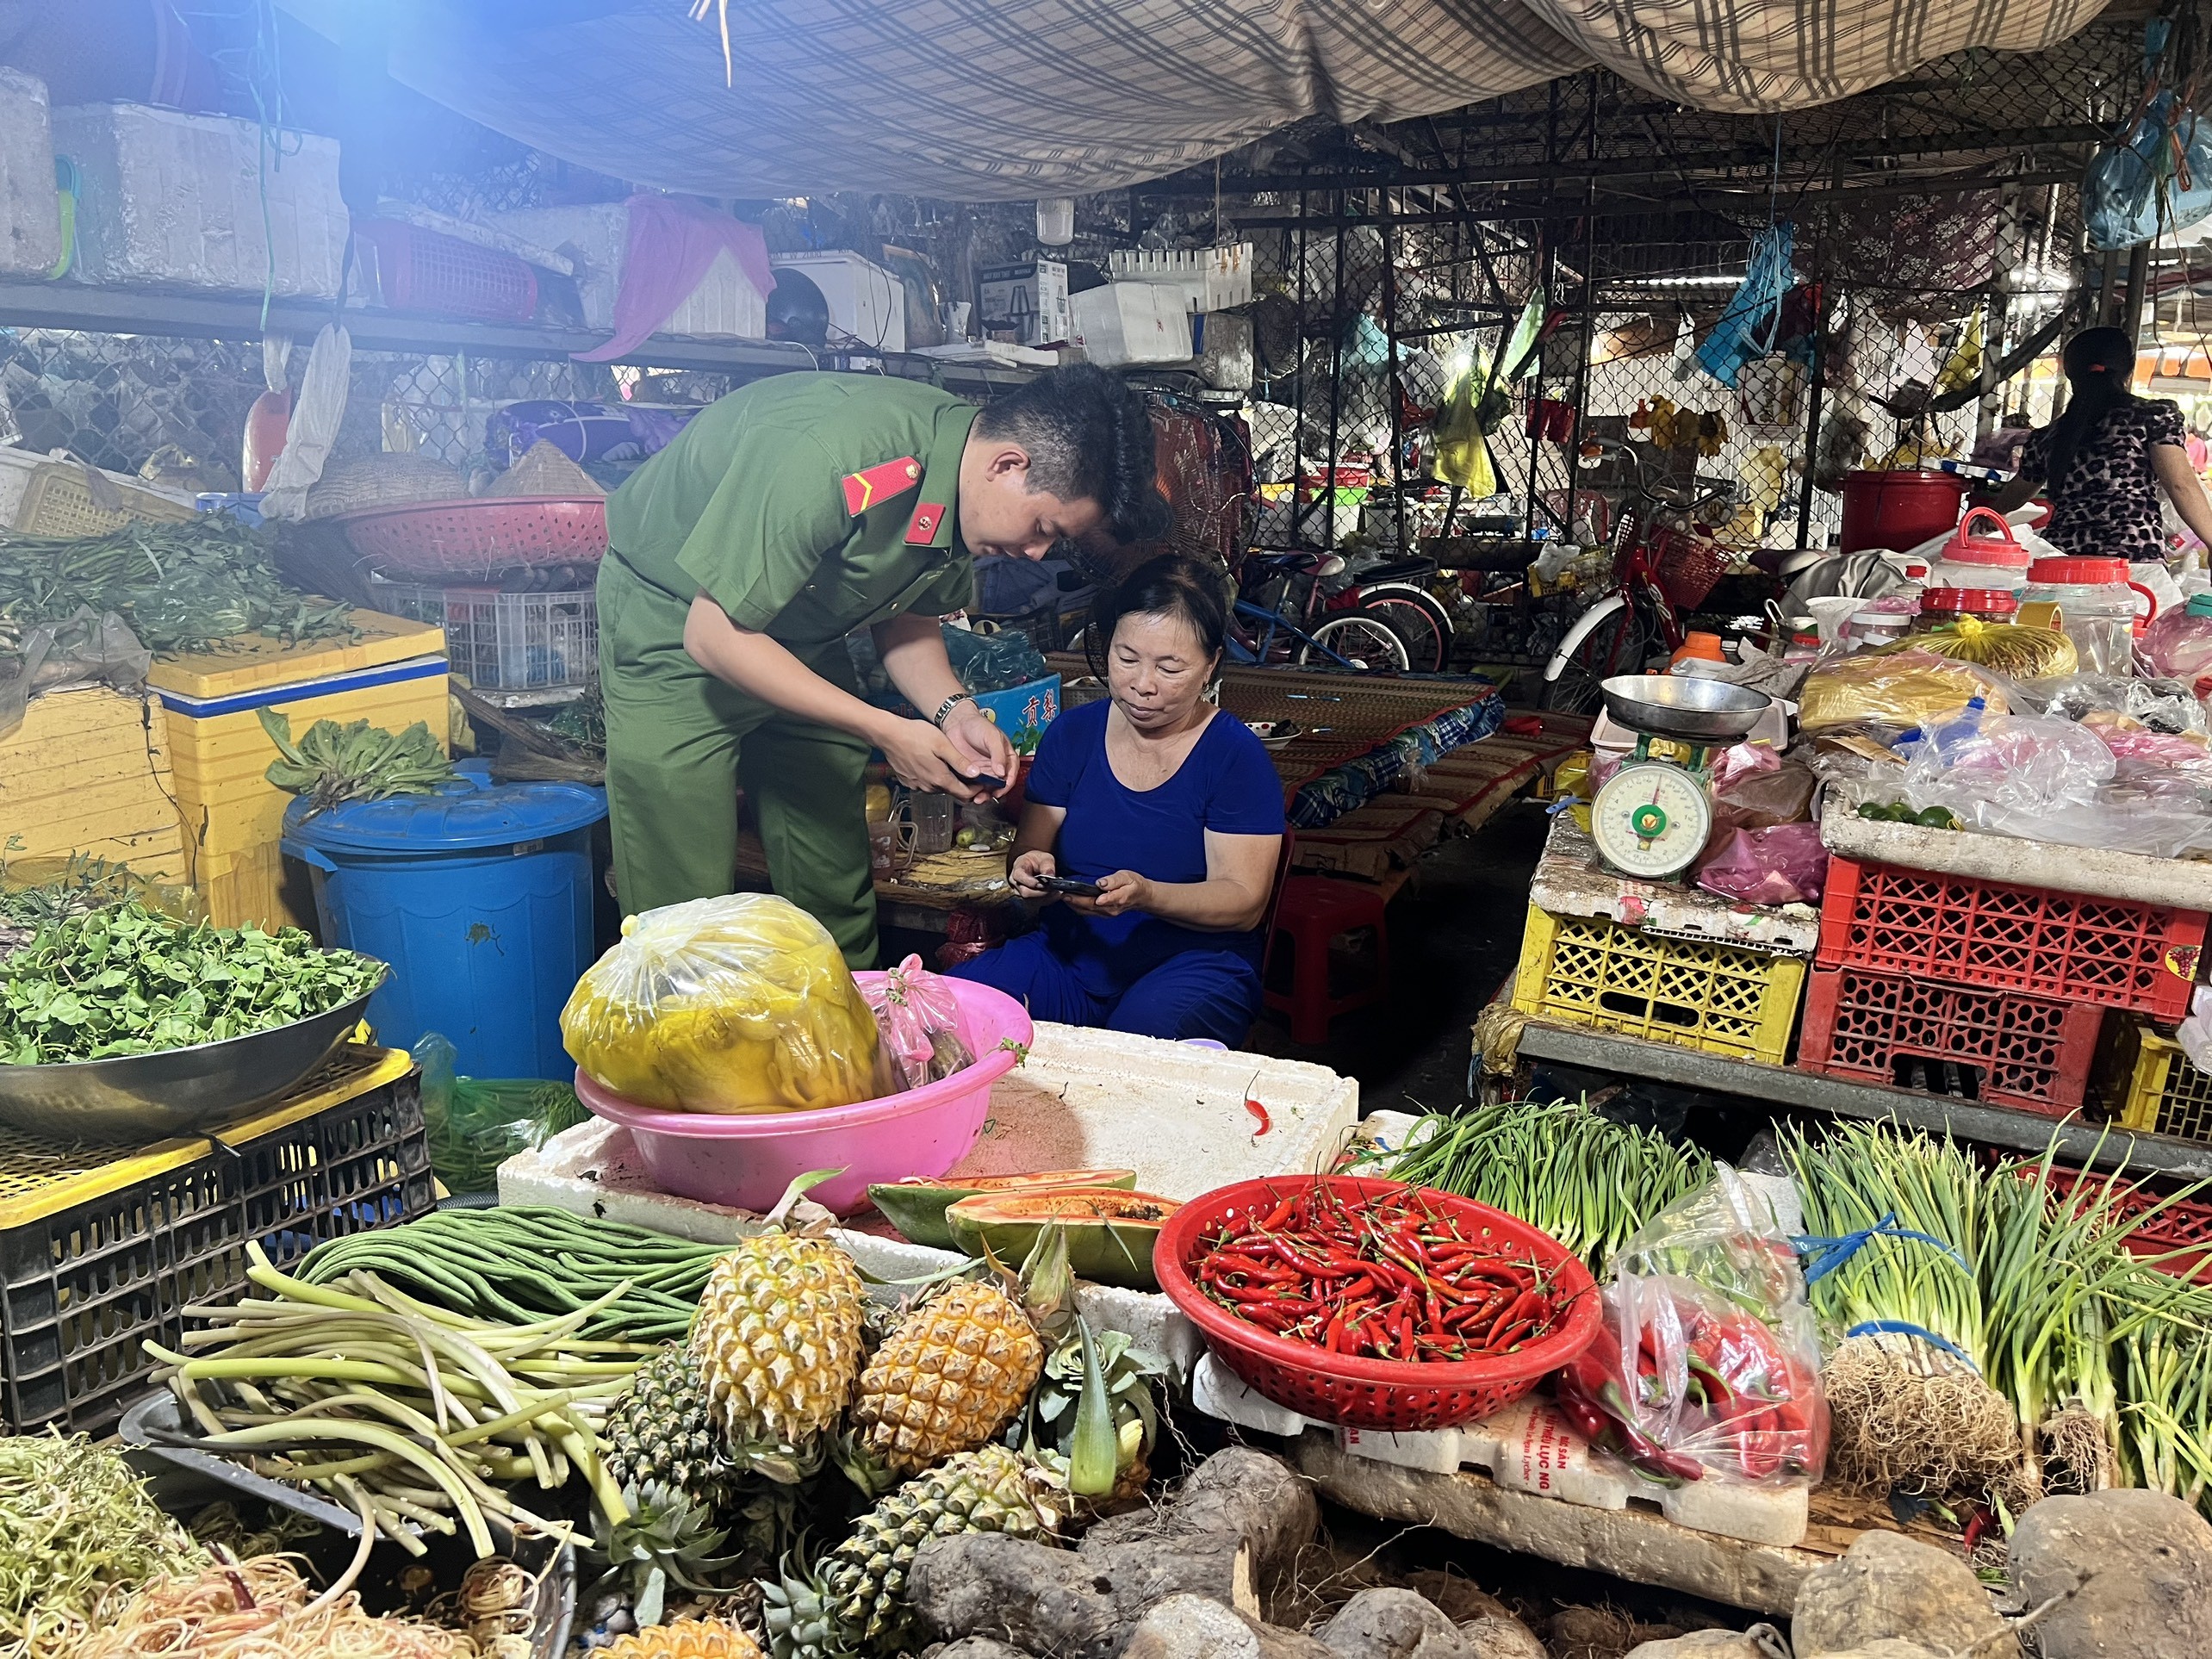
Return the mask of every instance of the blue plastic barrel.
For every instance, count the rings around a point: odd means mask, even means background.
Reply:
[[[323,940],[388,961],[395,972],[368,1008],[381,1041],[410,1049],[426,1031],[440,1031],[456,1045],[456,1070],[471,1077],[566,1078],[574,1073],[559,1035],[558,1016],[576,980],[593,959],[590,830],[607,812],[603,790],[570,783],[490,784],[479,763],[463,766],[464,781],[433,796],[348,804],[309,817],[301,799],[287,810],[283,851],[309,864]]]

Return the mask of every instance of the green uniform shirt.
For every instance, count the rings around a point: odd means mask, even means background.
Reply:
[[[737,625],[798,648],[823,645],[904,612],[944,615],[972,604],[971,556],[956,534],[958,465],[979,410],[949,394],[917,382],[862,375],[794,373],[769,377],[735,391],[704,410],[608,500],[610,552],[640,579],[687,606],[699,591],[713,598]]]

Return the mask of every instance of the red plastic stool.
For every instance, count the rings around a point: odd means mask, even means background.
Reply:
[[[1389,981],[1389,954],[1383,895],[1377,890],[1352,880],[1321,876],[1290,876],[1282,885],[1272,935],[1288,935],[1295,948],[1292,987],[1288,994],[1269,990],[1264,997],[1267,1008],[1289,1011],[1291,1039],[1299,1044],[1317,1045],[1326,1041],[1330,1021],[1338,1015],[1376,1001],[1387,995]],[[1333,996],[1330,988],[1330,943],[1336,936],[1371,927],[1376,939],[1375,973],[1370,983],[1343,996]]]

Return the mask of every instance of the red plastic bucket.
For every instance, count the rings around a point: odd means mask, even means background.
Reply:
[[[1848,472],[1843,482],[1840,550],[1846,554],[1875,548],[1904,552],[1956,527],[1970,482],[1958,475],[1932,471]]]

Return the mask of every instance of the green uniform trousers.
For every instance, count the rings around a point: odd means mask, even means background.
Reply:
[[[731,891],[738,841],[738,789],[745,792],[764,844],[774,891],[822,922],[854,969],[873,967],[878,954],[875,909],[862,780],[870,746],[858,737],[786,714],[705,673],[681,648],[685,604],[637,577],[612,555],[602,562],[597,588],[608,789],[618,899],[625,915]],[[844,643],[790,648],[812,671],[848,692],[857,686]]]

